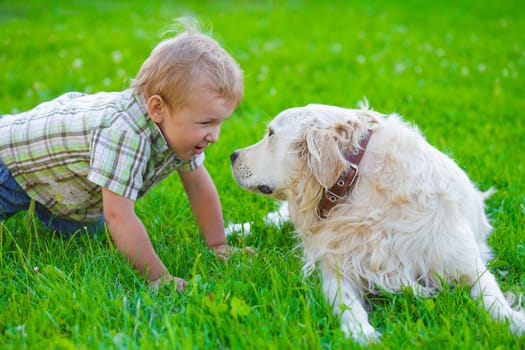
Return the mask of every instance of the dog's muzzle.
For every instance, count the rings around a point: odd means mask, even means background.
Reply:
[[[273,193],[273,192],[272,188],[266,185],[257,185],[256,188],[257,190],[263,194],[264,194],[268,195]],[[236,151],[236,152],[231,153],[230,158],[232,167],[240,154]],[[253,186],[252,189],[253,190],[254,190]]]

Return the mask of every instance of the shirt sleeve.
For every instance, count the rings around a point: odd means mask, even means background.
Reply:
[[[90,170],[88,176],[89,180],[113,192],[136,201],[143,186],[143,175],[145,171],[150,154],[150,145],[145,139],[134,133],[114,128],[102,128],[95,131],[92,138],[90,160]]]
[[[200,153],[194,157],[190,160],[185,162],[181,165],[179,166],[177,170],[183,172],[190,172],[196,169],[201,166],[204,162],[205,157],[204,153]]]

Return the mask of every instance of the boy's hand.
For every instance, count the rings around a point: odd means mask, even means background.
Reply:
[[[174,283],[177,289],[178,290],[182,292],[186,286],[188,282],[181,278],[175,277],[168,273],[151,282],[150,283],[150,288],[155,291],[159,289],[160,285],[165,284],[169,284]]]
[[[235,254],[241,252],[240,248],[233,247],[227,244],[223,244],[212,248],[215,252],[216,256],[221,260],[224,261],[228,259],[232,254]],[[247,246],[249,247],[245,247],[243,252],[253,256],[257,254],[256,253],[255,250],[251,247]]]

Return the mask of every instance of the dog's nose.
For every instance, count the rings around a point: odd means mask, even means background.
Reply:
[[[238,153],[237,152],[233,152],[230,156],[231,162],[233,164],[237,158],[238,157]]]

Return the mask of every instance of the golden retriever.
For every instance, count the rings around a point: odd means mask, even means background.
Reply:
[[[237,182],[246,189],[287,202],[290,218],[301,239],[304,250],[304,272],[309,275],[317,265],[321,272],[324,294],[341,318],[341,327],[346,335],[361,343],[377,340],[380,335],[369,322],[364,297],[368,293],[383,291],[398,292],[409,287],[418,295],[427,297],[446,285],[468,284],[473,298],[481,298],[482,303],[494,319],[501,321],[508,319],[512,333],[520,335],[525,331],[525,314],[512,308],[501,292],[495,278],[486,265],[492,254],[485,241],[491,229],[484,211],[484,201],[491,192],[480,192],[453,160],[429,144],[417,128],[408,124],[396,114],[386,116],[369,109],[366,103],[359,109],[348,109],[323,105],[312,105],[284,110],[270,122],[265,137],[254,145],[238,150],[231,155],[233,175]],[[350,169],[354,173],[342,194],[332,190]],[[350,164],[351,153],[360,155],[359,164]],[[319,205],[326,198],[335,203],[327,208]],[[368,144],[363,144],[364,135]]]

